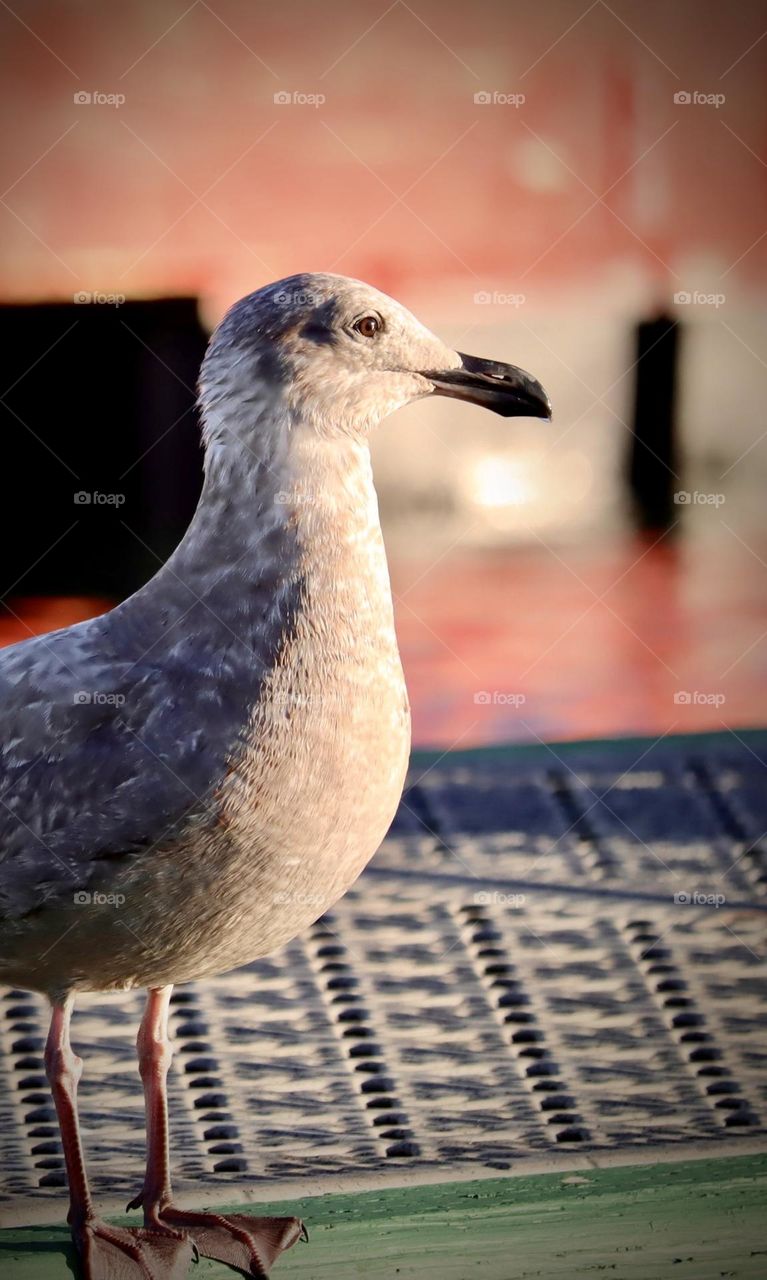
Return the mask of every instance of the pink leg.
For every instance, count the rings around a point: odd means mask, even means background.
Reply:
[[[172,1050],[168,1035],[168,1014],[171,986],[162,988],[150,990],[137,1041],[140,1073],[144,1087],[147,1135],[147,1161],[144,1185],[140,1194],[128,1205],[128,1209],[143,1207],[145,1224],[148,1229],[176,1229],[191,1236],[200,1253],[238,1268],[246,1275],[263,1278],[279,1254],[296,1242],[305,1229],[298,1218],[259,1218],[246,1215],[220,1215],[177,1209],[172,1202],[169,1156],[169,1135],[167,1097],[167,1076],[172,1057]]]
[[[69,1224],[75,1228],[93,1217],[93,1206],[86,1172],[77,1111],[77,1088],[82,1072],[82,1061],[72,1050],[69,1037],[69,1027],[74,998],[69,997],[62,1003],[54,1005],[45,1053],[45,1066],[57,1113],[64,1153],[70,1197]]]
[[[128,1204],[128,1209],[144,1207],[145,1224],[149,1226],[159,1222],[160,1213],[171,1201],[168,1110],[167,1105],[167,1076],[172,1058],[172,1049],[168,1034],[168,1014],[172,985],[150,990],[137,1039],[139,1070],[144,1088],[147,1142],[147,1159],[144,1185],[140,1194]]]
[[[45,1065],[59,1122],[70,1194],[69,1222],[85,1280],[183,1280],[194,1252],[190,1241],[181,1233],[138,1231],[109,1226],[95,1217],[85,1166],[77,1109],[77,1087],[82,1071],[82,1063],[72,1050],[69,1035],[73,998],[69,997],[54,1005],[45,1054]]]

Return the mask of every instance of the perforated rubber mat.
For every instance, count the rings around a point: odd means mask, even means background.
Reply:
[[[507,1169],[527,1157],[566,1150],[600,1151],[717,1140],[764,1133],[767,1116],[767,1038],[765,1031],[767,733],[471,752],[415,760],[402,806],[384,847],[350,894],[305,936],[277,955],[222,978],[175,991],[172,1018],[176,1055],[170,1083],[174,1166],[178,1190],[246,1185],[364,1171]],[[72,1033],[86,1065],[80,1089],[84,1135],[95,1189],[128,1197],[137,1190],[143,1157],[143,1107],[133,1048],[143,997],[139,994],[82,998]],[[47,1016],[41,999],[11,991],[0,1000],[1,1141],[3,1194],[30,1199],[60,1198],[64,1175],[55,1119],[41,1066]]]

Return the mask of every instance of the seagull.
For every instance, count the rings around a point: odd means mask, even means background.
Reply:
[[[136,593],[103,616],[10,646],[0,656],[0,982],[45,994],[52,1008],[44,1061],[60,1128],[70,1199],[68,1220],[84,1280],[181,1280],[197,1253],[221,1261],[248,1276],[266,1277],[273,1261],[303,1235],[301,1220],[186,1211],[173,1204],[166,1081],[171,1058],[167,1019],[172,986],[242,967],[288,943],[342,897],[380,845],[399,803],[409,756],[410,719],[369,452],[369,433],[392,411],[433,393],[454,397],[508,416],[551,417],[542,386],[521,368],[452,351],[393,299],[358,281],[330,274],[299,274],[262,288],[234,304],[212,335],[201,369],[199,397],[205,455],[202,495],[186,535],[158,573]],[[107,1224],[94,1211],[78,1122],[77,1087],[83,1065],[70,1044],[70,1020],[77,993],[136,989],[148,992],[136,1044],[146,1106],[147,1158],[143,1187],[128,1207],[143,1210],[143,1226],[128,1229]]]

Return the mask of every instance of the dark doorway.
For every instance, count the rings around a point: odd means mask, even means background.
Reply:
[[[677,486],[677,465],[676,412],[679,341],[679,325],[673,316],[661,313],[639,323],[636,330],[635,384],[631,447],[629,459],[629,486],[637,524],[646,531],[668,529],[677,513],[673,496]]]
[[[194,511],[201,483],[202,461],[194,391],[206,342],[194,298],[112,304],[101,299],[70,304],[0,305],[0,414],[2,418],[3,462],[0,483],[0,596],[81,595],[122,598],[151,576],[181,537]]]

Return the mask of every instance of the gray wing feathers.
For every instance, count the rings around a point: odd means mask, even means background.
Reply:
[[[209,466],[205,492],[190,530],[166,566],[134,596],[104,616],[0,651],[0,916],[17,916],[47,899],[83,886],[104,869],[104,858],[137,856],[177,833],[187,821],[214,820],[210,804],[233,756],[239,751],[251,712],[303,605],[303,583],[296,567],[295,533],[272,494],[278,479],[263,468],[244,465],[235,457],[225,476]]]
[[[25,913],[45,897],[85,886],[102,858],[142,850],[171,835],[191,812],[205,812],[213,781],[223,772],[225,751],[221,736],[204,732],[199,720],[199,701],[183,673],[122,662],[107,652],[109,635],[101,618],[0,652],[0,915]],[[198,670],[196,679],[204,686],[204,677]]]

